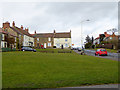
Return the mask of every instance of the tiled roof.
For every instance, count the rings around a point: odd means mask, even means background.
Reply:
[[[24,30],[20,29],[22,28],[15,27],[18,31],[25,35],[32,37],[34,36]]]
[[[61,33],[38,33],[35,35],[36,34],[31,34],[34,35],[36,37],[48,37],[61,38],[71,38],[71,33],[69,32],[65,32]]]
[[[23,34],[14,27],[10,27],[11,29],[18,33],[22,35]]]
[[[62,33],[56,33],[54,37],[55,38],[71,38],[71,33],[69,32],[64,32]]]
[[[3,31],[2,27],[1,29],[0,27],[0,33],[8,34],[6,33],[8,32]]]
[[[52,33],[39,33],[33,36],[40,37],[53,37],[55,35]]]

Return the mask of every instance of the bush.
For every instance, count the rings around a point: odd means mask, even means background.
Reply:
[[[85,46],[86,50],[88,48],[90,48],[91,44],[92,43],[86,43]]]
[[[53,48],[56,48],[56,46],[53,46]]]

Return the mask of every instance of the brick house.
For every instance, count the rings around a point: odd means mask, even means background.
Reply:
[[[93,42],[94,45],[99,44],[100,44],[100,35],[102,34],[99,34],[99,37],[95,38]],[[104,32],[105,37],[104,40],[108,38],[108,37],[111,35],[106,33],[108,32]]]
[[[64,48],[68,48],[71,47],[71,30],[70,32],[56,33],[55,29],[53,33],[36,33],[36,30],[34,35],[33,33],[34,38],[35,36],[35,47],[37,48],[41,48],[41,46],[42,44],[44,48],[51,48],[56,47],[57,48],[61,48],[62,44]]]
[[[35,47],[38,48],[42,48],[41,46],[42,44],[44,48],[52,48],[53,46],[53,42],[54,34],[52,33],[36,33],[36,30],[34,35],[33,33],[33,35],[35,38]]]

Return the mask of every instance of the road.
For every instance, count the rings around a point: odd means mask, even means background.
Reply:
[[[108,52],[108,56],[97,56],[95,57],[106,58],[118,61],[118,58],[120,58],[120,53],[112,53]],[[85,53],[86,55],[95,56],[95,50],[86,50],[85,48]],[[77,53],[79,54],[81,53],[77,50],[73,50]]]

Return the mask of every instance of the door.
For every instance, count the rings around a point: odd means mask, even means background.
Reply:
[[[46,48],[46,43],[44,43],[44,48]]]

